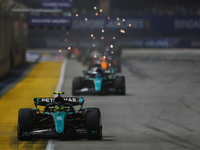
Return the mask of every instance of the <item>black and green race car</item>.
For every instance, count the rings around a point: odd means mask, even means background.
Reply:
[[[74,77],[73,81],[72,82],[72,95],[105,95],[112,94],[121,95],[125,95],[126,93],[125,76],[117,76],[114,71],[115,70],[103,70],[103,69],[99,67],[95,67],[91,70],[85,71],[83,71],[83,76]]]
[[[25,108],[19,109],[18,117],[18,121],[17,134],[19,140],[26,140],[46,138],[75,138],[86,138],[90,140],[101,140],[102,136],[102,128],[101,113],[99,108],[83,108],[84,101],[84,97],[61,97],[60,94],[64,94],[64,92],[56,92],[53,94],[58,94],[58,97],[54,98],[53,97],[39,98],[34,98],[34,103],[37,108]],[[38,105],[46,107],[42,110],[39,110],[37,107]],[[75,110],[75,106],[80,106],[79,110]]]

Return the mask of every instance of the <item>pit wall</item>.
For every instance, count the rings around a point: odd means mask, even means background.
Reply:
[[[6,1],[2,1],[0,0],[0,79],[7,75],[9,72],[11,68],[16,68],[25,62],[25,54],[28,46],[26,38],[27,34],[27,30],[26,15],[25,13],[13,13],[12,14],[11,9],[16,7],[20,7],[20,4],[13,2],[12,5],[8,5],[12,3],[10,3]]]

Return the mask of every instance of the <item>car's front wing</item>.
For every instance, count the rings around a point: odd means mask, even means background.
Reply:
[[[24,132],[22,135],[22,137],[30,137],[34,139],[34,138],[36,139],[41,138],[41,139],[45,138],[43,139],[49,138],[47,139],[52,138],[60,138],[64,137],[65,138],[73,136],[76,137],[82,137],[87,136],[88,132],[86,129],[77,129],[72,132],[69,132],[57,133],[56,130],[50,129],[45,129],[41,130],[36,130],[28,132]]]
[[[117,92],[115,88],[110,88],[99,91],[97,91],[93,88],[82,88],[82,89],[74,91],[74,94],[77,95],[100,95],[104,94],[102,95],[106,94],[104,95],[110,94],[108,95],[112,94],[110,95],[115,94],[117,93],[115,92]]]

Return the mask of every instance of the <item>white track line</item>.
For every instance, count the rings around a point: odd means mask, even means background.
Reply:
[[[65,60],[63,61],[61,70],[60,75],[59,81],[57,86],[56,91],[61,91],[62,86],[64,81],[65,72],[65,68],[67,63],[67,59],[63,59]]]
[[[65,60],[63,61],[61,70],[60,75],[59,81],[55,91],[58,92],[56,91],[61,91],[62,86],[64,81],[65,73],[65,68],[67,64],[67,59],[63,59]],[[51,139],[49,140],[48,140],[45,150],[54,150],[54,146],[55,140]],[[55,95],[54,96],[55,98]]]

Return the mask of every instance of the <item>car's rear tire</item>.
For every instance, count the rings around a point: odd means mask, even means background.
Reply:
[[[99,108],[87,108],[86,122],[88,133],[87,139],[90,140],[101,140],[102,138],[102,129],[101,114]]]
[[[76,77],[73,79],[72,86],[72,95],[78,95],[78,93],[76,91],[81,89],[81,77]]]
[[[17,135],[19,140],[31,140],[31,138],[27,136],[25,137],[22,136],[23,133],[32,131],[33,125],[33,112],[32,114],[31,109],[27,108],[22,108],[24,109],[20,109],[18,114],[19,116],[18,115],[18,120]]]
[[[125,81],[125,77],[123,76],[117,76],[115,80],[115,84],[116,92],[118,95],[125,95],[126,94]]]

